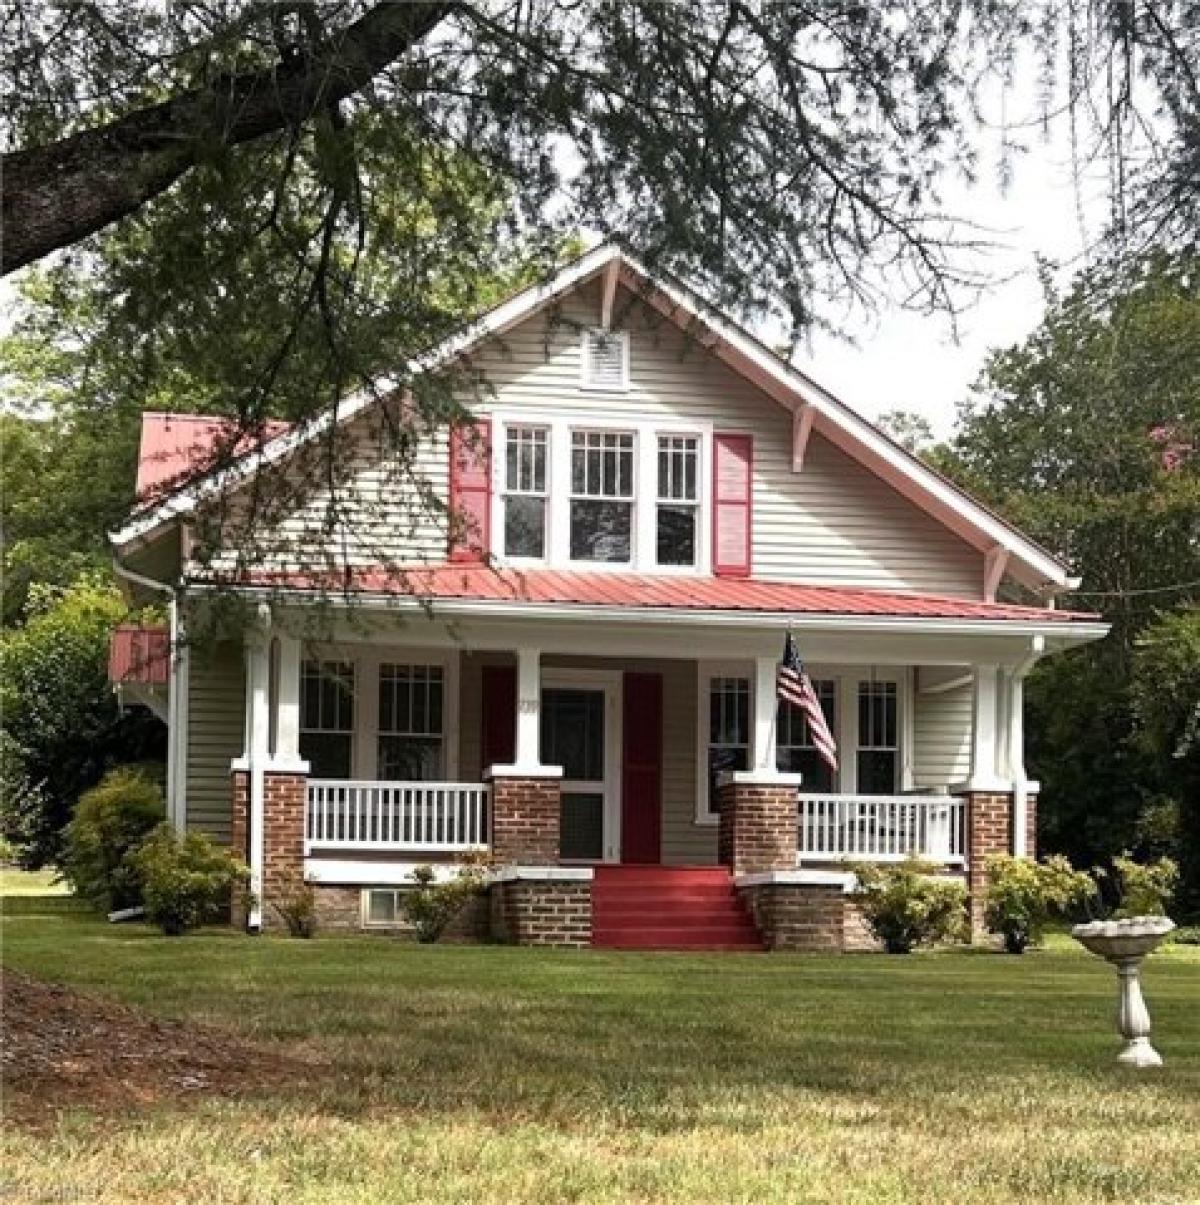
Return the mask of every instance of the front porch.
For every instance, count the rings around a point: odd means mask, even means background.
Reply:
[[[1031,850],[1033,792],[1021,766],[1020,697],[1030,641],[929,641],[914,633],[902,647],[929,660],[901,660],[898,642],[864,636],[852,641],[811,633],[809,669],[840,747],[836,775],[819,762],[802,719],[779,710],[775,689],[777,626],[711,638],[713,656],[697,657],[695,635],[626,629],[618,642],[574,624],[566,641],[548,625],[535,630],[515,624],[466,641],[438,625],[386,636],[346,631],[344,638],[310,644],[291,634],[285,616],[266,616],[246,644],[248,752],[235,763],[234,845],[246,852],[259,905],[250,927],[271,923],[277,886],[293,871],[337,897],[339,918],[351,917],[354,891],[364,925],[427,862],[447,874],[464,855],[488,860],[495,873],[494,898],[526,900],[529,915],[552,896],[559,915],[584,908],[589,920],[538,934],[509,923],[506,932],[517,940],[590,942],[591,894],[597,866],[724,867],[767,939],[775,940],[761,900],[800,893],[821,902],[847,893],[843,862],[900,860],[915,854],[967,879],[980,911],[983,859],[990,852]],[[996,659],[974,664],[958,659],[971,647]]]

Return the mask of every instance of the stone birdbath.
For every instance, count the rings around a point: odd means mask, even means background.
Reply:
[[[1117,1060],[1126,1065],[1141,1068],[1162,1066],[1162,1058],[1149,1043],[1150,1019],[1141,990],[1139,973],[1142,960],[1155,949],[1175,927],[1175,923],[1165,916],[1144,916],[1114,921],[1097,921],[1074,926],[1071,933],[1085,948],[1114,965],[1119,976],[1119,999],[1116,1019],[1118,1029],[1126,1043]]]

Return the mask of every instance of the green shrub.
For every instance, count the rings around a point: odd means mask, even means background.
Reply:
[[[1172,900],[1179,877],[1178,864],[1170,858],[1162,857],[1148,863],[1139,863],[1127,853],[1113,859],[1113,873],[1119,903],[1114,914],[1118,917],[1128,917],[1165,914]]]
[[[141,877],[143,899],[148,918],[169,935],[179,935],[191,928],[218,919],[234,891],[243,889],[248,879],[248,868],[204,834],[189,831],[180,838],[165,824],[158,827],[130,857]]]
[[[1179,927],[1172,932],[1167,939],[1170,943],[1189,946],[1200,946],[1200,925],[1186,925]]]
[[[274,908],[284,922],[290,936],[300,938],[311,938],[316,930],[316,898],[314,889],[304,878],[301,871],[293,870],[284,879],[279,897],[274,904]]]
[[[141,884],[137,868],[128,856],[164,818],[164,801],[160,786],[142,771],[131,767],[124,767],[109,772],[96,787],[83,794],[67,830],[62,872],[78,895],[102,911],[131,907],[141,904]]]
[[[416,884],[414,888],[401,893],[401,906],[406,917],[414,927],[419,941],[425,943],[436,942],[443,934],[447,926],[471,897],[478,894],[483,885],[483,873],[481,867],[468,865],[454,878],[438,883],[433,868],[429,866],[418,867],[411,876]]]
[[[966,889],[960,881],[933,875],[937,867],[911,857],[903,863],[885,866],[869,864],[856,865],[851,868],[859,880],[854,896],[871,931],[889,953],[908,953],[918,946],[961,937],[966,923]]]
[[[1021,954],[1029,944],[1040,944],[1047,923],[1051,917],[1083,904],[1097,892],[1095,882],[1087,872],[1075,870],[1064,856],[1053,856],[1040,863],[1027,858],[996,856],[987,859],[988,888],[985,917],[988,930],[1003,937],[1005,948],[1009,953]]]

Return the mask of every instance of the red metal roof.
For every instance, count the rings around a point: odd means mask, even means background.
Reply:
[[[747,579],[573,571],[499,569],[482,566],[443,565],[399,570],[360,569],[343,576],[252,571],[239,579],[240,584],[300,590],[410,596],[432,600],[470,600],[603,607],[928,618],[1069,623],[1100,618],[1095,614],[970,600],[933,595]]]
[[[220,441],[233,439],[238,430],[237,423],[227,418],[199,415],[144,412],[142,419],[136,486],[138,500],[146,500],[180,485],[189,472],[204,468],[206,460],[216,449]],[[265,442],[289,430],[289,424],[273,420],[264,422],[261,437]],[[244,433],[233,448],[235,455],[247,451],[257,442],[255,437]]]
[[[152,685],[167,685],[170,672],[170,641],[167,626],[143,626],[130,624],[117,626],[110,639],[108,678],[112,683],[134,682]]]

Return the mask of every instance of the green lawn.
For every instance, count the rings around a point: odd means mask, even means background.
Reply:
[[[1067,945],[1018,959],[978,952],[888,956],[685,956],[416,946],[381,938],[290,940],[217,933],[168,940],[143,927],[114,927],[68,912],[25,908],[5,920],[5,964],[123,998],[162,1013],[214,1021],[281,1048],[327,1055],[334,1069],[315,1086],[242,1101],[211,1099],[116,1116],[65,1115],[44,1134],[6,1127],[2,1183],[15,1199],[302,1202],[561,1201],[1194,1201],[1200,1198],[1200,960],[1196,949],[1172,948],[1150,962],[1144,980],[1166,1069],[1137,1075],[1114,1065],[1113,972]]]

